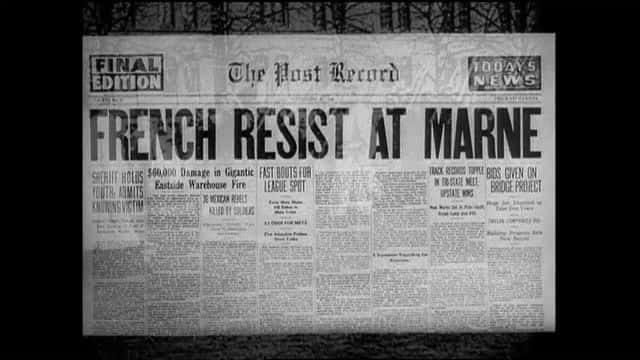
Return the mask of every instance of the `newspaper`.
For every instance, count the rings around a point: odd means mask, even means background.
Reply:
[[[146,36],[83,37],[83,331],[85,335],[189,335],[355,332],[495,332],[555,331],[555,39],[553,34],[392,34],[384,35]]]

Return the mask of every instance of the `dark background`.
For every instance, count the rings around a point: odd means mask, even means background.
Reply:
[[[179,2],[146,2],[130,1],[85,1],[82,7],[83,35],[124,35],[170,33],[175,34],[192,34],[196,33],[215,34],[298,33],[341,33],[350,34],[416,32],[423,33],[460,32],[464,33],[527,32],[544,32],[550,11],[544,3],[536,1],[474,2],[452,1],[405,2],[205,2],[201,1]]]
[[[3,288],[4,310],[9,319],[5,327],[11,335],[2,353],[52,358],[76,356],[89,359],[288,358],[314,357],[349,358],[545,358],[551,355],[611,357],[628,352],[634,340],[637,273],[634,244],[638,237],[633,230],[638,212],[634,200],[638,142],[636,138],[638,66],[636,54],[639,9],[629,3],[610,1],[574,2],[525,1],[533,12],[523,22],[516,12],[517,2],[510,2],[511,21],[486,20],[491,26],[482,26],[482,15],[471,19],[471,32],[555,32],[557,41],[557,293],[557,332],[545,334],[374,334],[173,338],[153,337],[82,337],[81,286],[82,282],[81,179],[81,34],[141,33],[144,22],[137,14],[134,28],[131,20],[108,21],[88,20],[87,7],[96,3],[70,1],[41,4],[24,2],[25,8],[5,13],[12,31],[6,32],[5,40],[11,48],[2,54],[11,64],[4,67],[3,84],[9,94],[4,120],[5,173],[5,220],[3,274],[7,286]],[[419,4],[423,10],[431,4],[433,12],[410,11],[410,26],[402,19],[403,6],[393,3],[391,22],[381,3],[373,3],[378,10],[356,30],[336,3],[326,14],[326,30],[317,22],[323,32],[468,32],[469,23],[449,15],[450,5],[439,2]],[[294,11],[285,18],[276,5],[272,20],[265,18],[265,28],[251,28],[243,32],[234,29],[242,24],[238,19],[226,29],[206,28],[206,20],[187,31],[224,33],[288,32],[296,21]],[[170,4],[163,4],[168,11],[151,32],[184,32],[184,19],[172,22]],[[234,15],[226,14],[229,23]]]

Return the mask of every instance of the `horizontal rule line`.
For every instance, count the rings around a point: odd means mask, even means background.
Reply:
[[[162,75],[162,72],[101,72],[97,73],[91,73],[91,76],[100,75]]]
[[[493,92],[491,93],[474,94],[458,93],[448,94],[426,93],[386,94],[363,93],[359,94],[324,94],[316,93],[294,94],[261,94],[257,95],[253,94],[227,94],[225,93],[213,94],[144,94],[126,95],[132,97],[212,97],[266,97],[289,96],[324,96],[345,97],[368,96],[383,96],[387,97],[392,96],[462,96],[495,96],[499,95],[504,96],[514,96],[518,97],[527,96],[541,96],[542,94],[531,93],[533,94],[517,93],[517,94],[506,92]],[[104,96],[110,94],[89,94],[92,96]],[[112,96],[118,96],[118,94],[112,94]]]
[[[475,101],[470,103],[461,101],[425,101],[401,101],[392,103],[388,102],[362,101],[340,101],[335,104],[377,104],[381,105],[408,104],[465,104],[474,105],[479,104],[514,105],[541,105],[540,101],[518,102],[492,101]],[[304,105],[304,103],[288,101],[276,102],[247,101],[239,104],[239,105],[275,105],[279,104]],[[131,103],[107,104],[93,103],[92,105],[110,106],[113,105],[130,105],[143,106],[172,105],[172,103],[148,103]],[[208,101],[203,102],[186,102],[181,104],[187,105],[198,104],[204,105],[209,104],[238,104],[234,102]],[[312,102],[311,104],[325,104],[322,102]]]

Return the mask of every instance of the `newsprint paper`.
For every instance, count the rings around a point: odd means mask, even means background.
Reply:
[[[482,332],[555,331],[555,38],[553,34],[389,34],[383,35],[143,36],[84,37],[83,44],[83,329],[85,335],[185,335],[360,332]]]

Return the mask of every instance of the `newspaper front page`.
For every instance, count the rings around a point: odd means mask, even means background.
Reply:
[[[83,37],[83,331],[85,335],[186,335],[363,332],[495,332],[555,331],[555,39],[553,34],[392,34],[384,35],[142,36]]]

